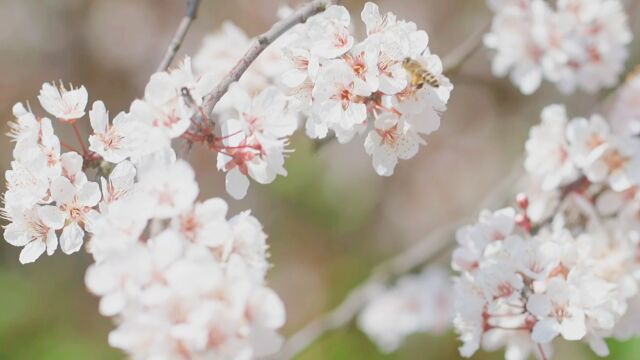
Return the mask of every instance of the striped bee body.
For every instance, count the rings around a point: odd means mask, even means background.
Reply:
[[[410,77],[410,82],[413,87],[420,89],[426,84],[434,88],[439,88],[440,84],[435,74],[423,67],[421,63],[411,58],[408,57],[403,60],[403,67]]]

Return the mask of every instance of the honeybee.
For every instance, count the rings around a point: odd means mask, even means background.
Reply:
[[[417,89],[421,89],[425,83],[435,88],[439,88],[440,84],[436,76],[431,72],[423,67],[421,63],[414,59],[408,57],[403,60],[402,66],[409,74],[411,78],[411,85],[417,88]]]

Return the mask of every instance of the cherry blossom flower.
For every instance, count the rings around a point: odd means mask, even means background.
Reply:
[[[282,75],[282,80],[285,85],[291,88],[295,88],[301,85],[308,79],[315,81],[320,66],[318,57],[311,54],[308,49],[296,47],[287,51],[286,59],[290,61],[291,67],[284,71]]]
[[[246,195],[249,185],[248,175],[259,183],[266,184],[273,182],[278,174],[284,176],[288,173],[284,168],[284,154],[286,143],[286,139],[275,138],[269,135],[263,136],[265,132],[261,132],[261,117],[256,117],[248,113],[243,112],[240,119],[230,119],[224,122],[222,129],[222,147],[218,155],[218,168],[226,172],[226,189],[231,196],[237,199],[241,199]],[[285,121],[280,129],[274,128],[275,133],[288,133],[291,127]],[[249,131],[252,135],[246,136],[245,131]],[[276,121],[282,121],[276,117]],[[268,117],[264,120],[270,121]]]
[[[602,152],[606,149],[609,138],[609,125],[603,117],[598,115],[594,115],[588,120],[581,118],[574,119],[568,124],[566,137],[570,144],[570,155],[578,166],[586,166],[602,155]]]
[[[235,84],[230,90],[229,95],[238,114],[238,119],[242,119],[243,132],[248,135],[255,135],[260,138],[277,139],[286,137],[292,135],[297,127],[297,119],[286,108],[286,99],[284,95],[274,87],[267,87],[254,97],[252,99],[248,93]]]
[[[40,202],[49,203],[49,181],[44,170],[42,162],[36,160],[27,162],[11,161],[11,168],[5,172],[7,187],[3,200],[5,209],[27,209]]]
[[[369,132],[364,145],[367,152],[372,158],[374,168],[379,175],[388,176],[392,175],[398,159],[408,159],[414,156],[418,151],[419,145],[425,143],[412,128],[404,121],[391,114],[376,120],[374,129]]]
[[[169,218],[189,209],[197,196],[199,191],[193,170],[184,160],[179,160],[172,164],[165,167],[160,166],[149,171],[141,174],[140,189],[147,199],[147,204],[151,207],[153,216],[160,218]]]
[[[430,267],[424,269],[422,273],[417,275],[407,275],[399,279],[396,285],[373,296],[358,318],[358,324],[361,329],[370,336],[383,352],[393,352],[407,336],[416,333],[429,332],[440,333],[448,328],[451,320],[452,312],[451,302],[452,286],[445,270],[438,267]]]
[[[85,113],[85,109],[88,99],[88,94],[84,86],[75,89],[71,86],[70,90],[66,90],[62,84],[57,88],[54,83],[44,83],[40,91],[38,98],[43,108],[49,113],[63,122],[72,122],[83,117]]]
[[[112,124],[109,124],[108,113],[104,104],[102,101],[95,101],[89,115],[91,124],[94,134],[89,137],[89,149],[97,153],[105,160],[114,163],[119,163],[141,149],[144,142],[144,136],[148,130],[142,123],[132,120],[130,116],[122,112],[117,115],[113,120]]]
[[[21,252],[19,259],[22,264],[31,263],[38,259],[46,250],[48,255],[52,255],[57,248],[58,244],[57,230],[63,227],[65,218],[64,214],[54,206],[46,205],[44,206],[36,206],[26,211],[14,215],[9,213],[13,222],[5,227],[4,236],[5,240],[10,244],[14,246],[24,247]]]
[[[158,143],[153,149],[169,146],[168,139],[177,137],[183,134],[191,125],[191,118],[194,111],[193,104],[186,104],[182,94],[185,87],[188,91],[193,102],[198,106],[202,105],[202,99],[215,85],[214,80],[208,75],[196,76],[193,72],[190,58],[186,57],[178,68],[165,72],[159,72],[152,75],[145,89],[144,99],[134,101],[130,108],[130,115],[134,121],[138,121],[153,128],[157,132],[151,135],[152,141]],[[146,144],[147,147],[152,144]]]
[[[330,6],[321,14],[310,19],[308,29],[311,42],[311,52],[315,55],[328,59],[334,58],[339,56],[350,50],[354,43],[354,39],[349,30],[350,20],[350,16],[346,8],[339,6]]]
[[[531,173],[538,177],[542,180],[542,186],[544,190],[550,190],[559,186],[564,185],[576,179],[578,174],[576,167],[573,160],[569,155],[569,147],[565,135],[565,129],[568,121],[566,111],[563,105],[552,105],[545,108],[542,112],[542,123],[534,127],[530,130],[529,138],[525,145],[527,152],[527,156],[525,162],[525,168]]]
[[[607,181],[613,190],[618,191],[623,191],[628,189],[632,186],[640,184],[640,159],[638,151],[640,150],[640,142],[633,138],[626,138],[618,137],[610,140],[600,156],[585,167],[585,174],[590,181],[595,182]]]
[[[317,104],[318,108],[315,112],[317,114],[313,121],[321,123],[335,131],[339,141],[343,143],[349,141],[355,133],[357,126],[362,126],[367,118],[367,110],[363,100],[363,96],[368,96],[371,92],[366,88],[358,88],[356,78],[352,71],[347,65],[340,61],[335,61],[323,67],[320,71],[317,82],[313,91],[314,102]],[[316,120],[320,115],[318,114],[323,114],[320,120]]]
[[[100,179],[101,183],[102,197],[101,210],[103,205],[107,206],[116,201],[129,196],[134,189],[136,170],[132,163],[126,160],[119,163],[113,169],[109,175],[108,179],[102,178]]]
[[[202,244],[209,247],[219,247],[230,242],[227,240],[232,236],[231,229],[226,220],[228,206],[222,199],[214,198],[201,203],[197,203],[192,210],[185,212],[172,220],[172,227],[178,231],[191,241]],[[211,234],[216,234],[216,236],[211,236]]]
[[[83,243],[85,233],[84,231],[90,223],[98,214],[94,208],[101,199],[101,193],[98,184],[94,182],[86,182],[77,188],[67,177],[60,176],[52,181],[51,188],[52,197],[56,202],[60,210],[64,212],[67,223],[64,227],[60,239],[60,246],[62,251],[67,254],[73,253],[79,250]]]
[[[18,143],[22,142],[37,143],[41,125],[41,123],[30,110],[26,109],[23,104],[19,102],[13,105],[12,112],[16,120],[8,123],[11,130],[7,135],[14,141]]]

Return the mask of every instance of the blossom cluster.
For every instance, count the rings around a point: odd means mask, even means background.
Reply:
[[[59,246],[66,255],[76,252],[83,246],[86,231],[93,234],[87,248],[95,261],[86,272],[86,286],[100,298],[100,313],[115,318],[118,325],[109,335],[109,343],[137,359],[160,358],[220,358],[247,359],[270,354],[279,350],[281,340],[277,331],[285,322],[284,306],[277,294],[266,285],[265,277],[268,267],[266,237],[258,220],[245,211],[227,220],[227,204],[219,197],[196,203],[199,190],[193,169],[184,160],[178,160],[169,143],[190,125],[190,108],[182,98],[171,96],[171,89],[182,85],[192,93],[200,92],[198,78],[192,77],[187,62],[172,72],[155,74],[147,87],[144,100],[135,100],[129,113],[119,113],[111,122],[104,103],[95,100],[88,115],[93,132],[85,142],[76,123],[84,117],[89,95],[84,87],[68,90],[45,82],[39,95],[40,105],[61,123],[73,127],[80,150],[58,139],[50,119],[36,116],[19,102],[13,109],[16,120],[11,125],[10,135],[15,142],[13,167],[6,172],[7,190],[4,196],[3,215],[9,222],[4,231],[6,241],[21,248],[20,263],[33,262],[45,252],[51,256]],[[97,170],[96,181],[88,181],[89,170]]]
[[[350,14],[343,6],[331,6],[325,12],[313,17],[288,34],[284,53],[291,66],[282,76],[282,82],[291,89],[292,107],[307,115],[306,132],[311,138],[325,138],[331,129],[340,143],[347,143],[358,133],[367,132],[364,149],[373,157],[373,166],[378,174],[387,176],[392,174],[398,159],[407,159],[413,157],[424,142],[419,134],[429,134],[439,128],[441,115],[446,109],[452,85],[444,75],[440,58],[429,51],[427,33],[418,29],[414,23],[398,20],[393,13],[381,14],[374,3],[366,3],[361,15],[366,28],[366,38],[358,43],[352,34]]]
[[[460,273],[456,280],[456,311],[454,325],[462,340],[461,355],[470,356],[481,346],[490,350],[506,345],[508,359],[525,359],[532,351],[544,359],[550,358],[552,352],[551,343],[557,336],[569,341],[586,341],[597,355],[605,356],[609,353],[605,338],[627,339],[640,333],[637,320],[640,296],[638,272],[640,268],[637,253],[640,242],[640,199],[637,195],[640,182],[640,140],[627,131],[617,131],[600,115],[568,120],[564,105],[550,105],[543,110],[541,123],[531,129],[526,145],[525,167],[529,177],[529,188],[518,197],[518,209],[507,208],[494,212],[484,211],[476,224],[461,228],[457,234],[458,247],[453,254],[452,267]]]
[[[349,12],[342,6],[332,6],[289,32],[249,70],[245,79],[233,84],[210,114],[206,101],[230,64],[229,59],[244,61],[236,51],[252,44],[247,36],[232,25],[225,25],[223,35],[209,37],[193,62],[187,56],[177,67],[152,74],[142,97],[133,101],[128,109],[112,116],[100,99],[90,104],[86,88],[44,83],[38,97],[41,107],[55,120],[35,115],[29,106],[15,104],[10,136],[15,143],[1,214],[9,223],[3,232],[7,242],[21,248],[20,263],[35,262],[44,252],[51,256],[59,246],[66,255],[79,251],[88,237],[87,249],[95,261],[86,272],[85,285],[100,298],[100,314],[114,318],[117,328],[109,334],[109,342],[133,358],[211,358],[250,359],[276,353],[281,343],[277,331],[285,321],[285,309],[278,295],[265,284],[268,267],[266,237],[259,222],[246,211],[227,220],[227,204],[220,198],[198,201],[199,188],[192,167],[177,157],[173,147],[180,141],[203,144],[217,155],[217,168],[226,173],[226,191],[235,199],[246,196],[250,178],[264,185],[287,173],[284,165],[289,139],[298,127],[299,115],[307,116],[306,133],[313,138],[325,138],[331,129],[341,143],[366,132],[365,149],[373,158],[374,169],[381,175],[392,175],[398,159],[412,158],[424,142],[420,135],[436,131],[453,87],[443,72],[441,60],[428,49],[428,36],[411,22],[397,20],[391,12],[381,16],[376,5],[367,2],[362,14],[368,36],[358,43],[351,34]],[[376,335],[388,349],[410,332],[438,328],[446,316],[424,324],[408,321],[390,338]],[[439,297],[418,295],[422,320],[442,303]],[[54,131],[54,123],[71,128],[75,136],[75,145],[61,141]],[[435,288],[443,286],[442,274],[424,273],[419,282]],[[392,297],[412,296],[415,280],[407,280]],[[373,335],[380,324],[365,313],[361,320]],[[91,134],[81,134],[90,124]]]
[[[547,0],[488,0],[488,5],[495,13],[490,31],[485,37],[485,45],[496,52],[492,65],[493,73],[497,76],[505,76],[509,74],[514,84],[525,94],[531,94],[539,88],[543,79],[553,82],[563,93],[571,93],[578,89],[592,93],[604,88],[617,84],[628,55],[627,46],[632,38],[622,3],[618,0],[557,0],[554,8]]]
[[[259,222],[246,211],[226,220],[227,204],[219,197],[195,203],[198,190],[193,171],[187,163],[181,160],[176,161],[171,154],[143,159],[137,167],[126,161],[119,163],[106,181],[109,196],[102,205],[103,216],[95,224],[95,233],[89,244],[89,250],[97,261],[87,269],[86,284],[91,291],[100,297],[100,311],[102,315],[117,317],[117,328],[109,334],[109,344],[123,350],[135,359],[164,358],[181,359],[204,358],[246,359],[271,354],[279,349],[281,340],[276,331],[285,321],[284,305],[276,293],[265,285],[265,275],[268,268],[266,237]]]
[[[448,272],[443,268],[436,266],[426,267],[420,274],[406,275],[400,278],[393,287],[379,289],[372,295],[371,299],[359,315],[358,322],[359,327],[386,353],[395,351],[407,336],[417,333],[441,333],[449,329],[452,316],[452,288]]]
[[[37,117],[21,103],[16,103],[13,108],[15,122],[10,123],[11,129],[9,135],[15,143],[11,168],[5,172],[7,188],[3,198],[2,216],[10,223],[5,227],[4,236],[5,240],[12,245],[23,248],[20,254],[20,263],[32,263],[45,252],[51,256],[56,250],[59,242],[62,251],[68,255],[79,250],[83,242],[85,231],[90,231],[91,220],[98,215],[94,208],[102,198],[98,183],[89,181],[83,170],[85,163],[93,160],[92,156],[85,153],[81,155],[77,151],[61,152],[62,146],[66,147],[54,133],[52,121],[46,117]],[[62,122],[72,124],[83,116],[87,100],[86,88],[82,87],[68,91],[51,84],[45,84],[42,88],[39,98],[42,107]]]
[[[251,42],[243,32],[230,23],[224,25],[222,33],[208,36],[194,59],[194,67],[188,58],[176,69],[154,74],[146,87],[144,97],[132,103],[129,114],[134,120],[150,128],[144,140],[153,151],[171,146],[171,140],[179,137],[189,141],[204,144],[218,155],[217,168],[226,173],[226,189],[233,198],[240,199],[246,195],[251,179],[264,185],[287,173],[284,166],[289,138],[297,128],[299,114],[307,116],[307,134],[313,138],[324,138],[332,129],[340,142],[347,142],[358,133],[368,131],[364,149],[373,157],[374,168],[380,175],[392,175],[398,158],[406,159],[414,156],[424,142],[418,134],[428,134],[438,129],[452,86],[443,74],[439,57],[429,52],[427,33],[417,30],[414,23],[396,20],[393,14],[380,15],[376,5],[367,2],[361,16],[367,27],[367,38],[357,44],[350,32],[350,15],[343,6],[331,6],[291,30],[249,68],[245,76],[226,93],[209,115],[203,109],[204,98],[242,54],[243,46],[251,46]]]
[[[424,142],[418,134],[428,134],[438,129],[441,117],[453,86],[443,74],[439,57],[429,52],[427,33],[417,30],[415,23],[396,20],[392,13],[381,15],[376,5],[367,2],[361,15],[367,27],[367,38],[357,44],[350,30],[350,15],[343,6],[332,6],[286,33],[249,68],[246,74],[218,103],[209,122],[218,126],[205,126],[197,122],[183,132],[182,137],[191,141],[203,143],[218,154],[218,168],[226,173],[227,190],[235,199],[246,196],[250,178],[264,184],[272,182],[279,175],[287,175],[284,166],[288,139],[297,128],[299,115],[307,117],[306,132],[311,138],[325,138],[331,129],[341,143],[347,142],[359,133],[368,132],[364,148],[372,156],[375,170],[381,175],[392,175],[398,159],[412,158]],[[220,80],[242,54],[240,50],[251,45],[249,38],[231,23],[226,23],[221,33],[208,36],[194,59],[194,66],[198,75],[211,81]],[[192,102],[196,112],[202,103]],[[406,66],[407,60],[413,64],[412,69]]]

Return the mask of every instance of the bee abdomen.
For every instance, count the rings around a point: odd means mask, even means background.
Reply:
[[[438,80],[436,76],[430,72],[429,71],[425,71],[424,76],[424,82],[435,88],[439,88],[440,85]]]

